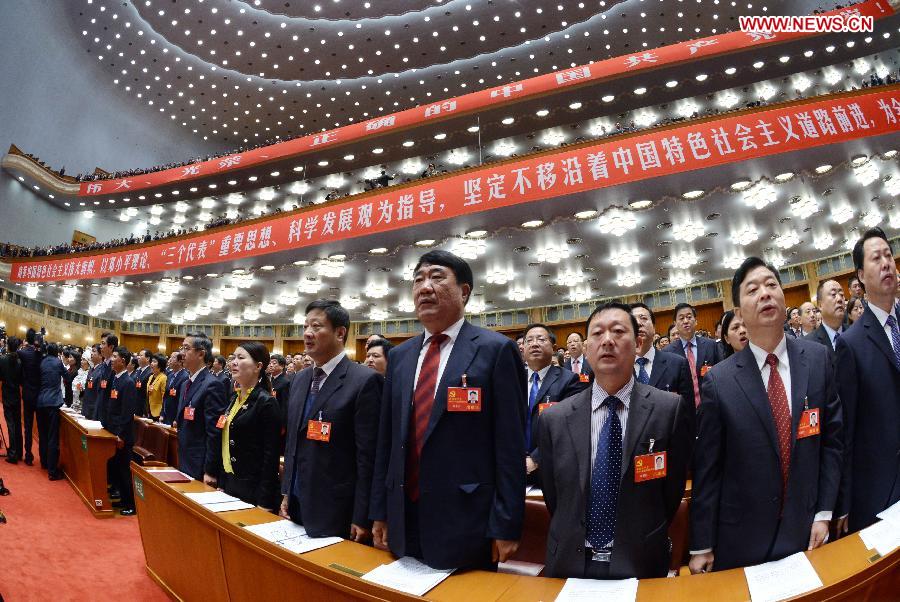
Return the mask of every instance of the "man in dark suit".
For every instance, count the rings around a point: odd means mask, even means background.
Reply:
[[[846,304],[842,287],[836,280],[826,280],[819,283],[817,290],[817,303],[822,315],[822,324],[804,337],[828,347],[829,351],[834,351],[835,342],[844,332],[843,324],[845,319]]]
[[[111,479],[121,495],[122,516],[135,515],[134,493],[131,483],[130,466],[131,452],[134,442],[134,428],[133,423],[135,412],[138,411],[141,403],[139,394],[132,376],[127,373],[126,368],[131,360],[131,355],[126,348],[120,346],[112,353],[111,364],[113,376],[108,386],[110,397],[102,424],[105,429],[116,436],[116,451],[112,459]]]
[[[696,335],[696,309],[688,303],[679,303],[675,308],[673,314],[677,332],[677,336],[663,351],[676,354],[686,359],[691,373],[695,406],[699,406],[700,400],[700,387],[706,374],[710,368],[722,360],[722,352],[714,340]]]
[[[26,465],[33,466],[32,443],[37,400],[39,394],[41,381],[40,364],[42,358],[38,348],[37,332],[30,327],[26,332],[25,343],[17,351],[22,369],[22,390],[24,441],[24,460]]]
[[[824,346],[800,338],[788,337],[783,329],[784,297],[777,269],[756,257],[750,257],[737,269],[732,281],[732,301],[748,332],[749,344],[710,371],[704,383],[694,461],[691,510],[691,558],[689,566],[692,573],[735,568],[777,560],[800,551],[819,547],[826,541],[840,482],[842,443],[842,414],[831,359]]]
[[[179,392],[184,381],[188,379],[189,375],[183,366],[184,358],[184,354],[178,350],[169,355],[168,363],[169,369],[166,386],[166,391],[163,398],[163,408],[160,419],[160,422],[171,425],[176,419],[179,406]]]
[[[801,325],[800,309],[796,307],[789,307],[786,311],[787,319],[785,325],[785,331],[789,336],[798,337],[803,336]]]
[[[85,380],[84,390],[82,393],[82,414],[88,419],[96,419],[97,413],[98,397],[100,393],[99,380],[98,376],[104,367],[99,344],[94,344],[89,348],[90,356],[90,361],[92,365]]]
[[[584,355],[584,340],[581,333],[575,332],[568,335],[567,340],[567,349],[569,353],[569,358],[565,360],[564,367],[579,376],[580,382],[588,384],[593,380],[594,375],[591,367]]]
[[[370,514],[376,546],[402,556],[415,556],[434,568],[490,568],[510,557],[517,550],[524,515],[525,457],[524,432],[526,400],[524,365],[515,342],[501,334],[471,325],[464,318],[465,305],[473,290],[473,276],[468,263],[450,252],[435,250],[424,254],[414,268],[413,302],[425,332],[399,345],[390,352],[383,400]],[[479,391],[480,402],[472,405],[465,402],[471,389]]]
[[[304,332],[305,350],[316,362],[312,368],[301,371],[291,383],[280,515],[304,526],[313,537],[340,536],[359,542],[367,541],[371,535],[369,509],[383,379],[380,374],[349,359],[344,350],[350,323],[349,313],[336,301],[320,299],[307,305]]]
[[[861,281],[868,299],[868,304],[864,313],[848,330],[837,339],[836,352],[838,386],[845,413],[845,451],[838,516],[838,532],[857,531],[877,521],[875,515],[900,500],[900,372],[900,310],[895,306],[896,276],[895,259],[882,229],[874,228],[865,232],[855,245],[852,253],[857,276]]]
[[[181,348],[189,377],[182,382],[179,391],[179,404],[175,422],[178,432],[179,469],[194,478],[212,486],[216,485],[217,466],[221,457],[221,430],[215,426],[226,408],[227,396],[224,384],[209,372],[207,362],[211,355],[212,342],[203,332],[186,335]]]
[[[649,385],[660,390],[678,394],[682,397],[688,409],[695,410],[693,386],[689,366],[686,359],[673,353],[656,350],[653,344],[655,334],[655,316],[646,304],[638,302],[630,305],[632,314],[638,323],[638,341],[639,345],[635,359],[634,371],[638,382]],[[693,419],[691,425],[693,430]]]
[[[138,367],[132,376],[137,389],[139,402],[136,414],[140,416],[149,416],[149,405],[147,391],[148,384],[152,371],[150,365],[152,357],[151,351],[147,349],[143,349],[137,354]]]
[[[636,382],[633,369],[639,327],[628,306],[613,301],[596,308],[587,321],[586,355],[593,366],[595,381],[590,388],[546,410],[541,419],[540,430],[544,497],[551,515],[545,571],[547,576],[606,579],[666,577],[670,559],[668,529],[683,496],[693,440],[692,424],[694,409],[679,396]]]
[[[226,391],[230,392],[232,388],[231,373],[227,368],[228,362],[225,357],[221,355],[217,355],[213,360],[211,370],[212,375],[222,381],[226,388]]]
[[[291,379],[285,373],[287,362],[284,356],[279,354],[272,354],[270,360],[267,372],[269,373],[274,397],[278,400],[279,404],[286,410]]]
[[[522,335],[526,365],[526,387],[528,394],[525,435],[526,441],[526,463],[527,483],[540,486],[540,476],[539,472],[540,456],[538,445],[538,424],[540,414],[551,405],[579,392],[590,385],[580,382],[579,377],[569,370],[551,364],[557,337],[545,325],[536,323],[527,326]]]
[[[99,391],[97,398],[96,419],[102,422],[108,409],[110,397],[112,380],[115,374],[111,365],[112,354],[119,345],[117,336],[109,332],[103,332],[100,338],[100,352],[102,359],[97,375],[99,387]]]

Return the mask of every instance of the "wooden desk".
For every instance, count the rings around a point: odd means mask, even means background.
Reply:
[[[75,419],[67,413],[60,411],[60,466],[70,483],[96,518],[115,516],[107,490],[107,461],[116,453],[116,436],[103,429],[87,429],[77,423]]]
[[[294,554],[247,531],[240,526],[279,520],[260,508],[214,514],[185,498],[181,493],[212,490],[199,482],[166,485],[138,465],[132,464],[137,508],[148,573],[173,599],[248,601],[276,599],[302,592],[303,600],[412,600],[420,598],[376,586],[355,577],[394,559],[389,553],[347,541],[301,555]],[[825,586],[805,596],[803,600],[868,599],[896,599],[900,586],[900,549],[885,558],[870,559],[876,554],[867,550],[857,535],[852,535],[807,554]],[[523,601],[553,601],[565,580],[473,571],[455,573],[427,594],[427,600],[476,602],[484,600]],[[742,569],[702,575],[641,580],[637,600],[708,600],[745,602],[750,597]]]

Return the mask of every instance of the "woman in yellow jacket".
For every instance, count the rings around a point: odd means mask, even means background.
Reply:
[[[150,411],[150,416],[154,421],[158,421],[163,407],[163,397],[166,391],[167,380],[167,376],[165,372],[166,361],[165,357],[158,355],[154,355],[151,360],[151,376],[148,382],[147,387],[148,402]]]

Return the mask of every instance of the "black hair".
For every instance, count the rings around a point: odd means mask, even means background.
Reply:
[[[537,328],[543,328],[548,334],[551,343],[555,346],[556,342],[556,336],[545,324],[541,323],[531,323],[522,331],[521,337],[524,338],[528,334],[530,330]]]
[[[51,356],[55,357],[59,355],[60,351],[60,346],[55,343],[50,343],[46,345],[44,356]]]
[[[136,355],[131,355],[131,359],[128,363],[133,367],[133,370],[137,370],[139,367]]]
[[[168,360],[164,355],[160,354],[153,354],[151,357],[151,365],[154,360],[157,362],[160,372],[164,372],[167,366]]]
[[[592,311],[585,324],[585,331],[587,332],[590,324],[594,317],[605,311],[616,309],[624,311],[629,317],[635,338],[637,338],[639,326],[638,326],[636,318],[631,314],[631,306],[615,301],[609,301],[598,306]]]
[[[645,303],[641,302],[636,302],[631,304],[630,305],[631,309],[638,308],[643,308],[649,313],[651,322],[655,327],[656,322],[655,317],[653,312]]]
[[[470,291],[470,296],[474,288],[474,280],[471,268],[465,260],[450,252],[443,250],[432,250],[422,255],[419,259],[413,270],[413,276],[417,273],[421,266],[426,265],[433,265],[445,267],[449,269],[454,273],[456,281],[460,285],[468,284]]]
[[[282,368],[286,367],[287,363],[287,362],[285,358],[282,354],[278,354],[274,353],[270,355],[270,359],[274,359]]]
[[[860,284],[862,284],[860,280],[857,276],[853,276],[849,279],[848,283],[848,287],[852,287],[853,286],[853,282],[855,281]]]
[[[678,313],[682,310],[688,308],[690,309],[695,319],[697,314],[695,307],[690,304],[685,302],[681,302],[676,305],[673,311],[673,322],[677,317]]]
[[[198,350],[202,350],[204,353],[204,363],[210,363],[212,356],[212,342],[206,334],[202,332],[198,332],[194,333],[187,333],[185,337],[193,339],[193,349]]]
[[[384,338],[380,338],[372,341],[365,346],[367,351],[375,347],[382,347],[383,352],[386,358],[388,353],[394,346],[391,342]]]
[[[822,289],[825,283],[835,280],[831,279],[824,279],[826,280],[821,280],[818,284],[816,292],[817,303],[821,303]],[[841,287],[842,292],[844,287]]]
[[[769,270],[775,277],[780,287],[781,283],[780,273],[771,263],[767,263],[762,259],[758,257],[748,257],[742,263],[735,272],[731,284],[732,288],[731,292],[732,298],[732,302],[735,307],[740,307],[740,287],[750,271],[758,267],[763,267]]]
[[[845,314],[848,320],[851,320],[851,313],[857,303],[863,303],[862,299],[857,297],[851,296],[847,304]]]
[[[214,359],[214,362],[218,362],[222,367],[223,369],[226,367],[227,361],[225,357],[221,355],[217,355]]]
[[[322,310],[334,330],[343,327],[349,330],[350,324],[350,317],[348,312],[338,301],[325,299],[317,299],[308,304],[305,311],[307,315],[314,310]]]
[[[122,346],[118,346],[114,348],[113,352],[118,354],[121,359],[122,359],[126,366],[131,363],[132,359],[132,355],[130,351],[126,347]]]
[[[864,243],[868,240],[874,238],[880,238],[889,244],[886,235],[882,229],[878,227],[874,227],[865,231],[855,244],[853,248],[852,255],[855,270],[858,271],[863,269],[864,261]],[[863,282],[860,279],[860,285],[864,286]]]
[[[107,345],[115,349],[119,346],[119,342],[118,337],[114,334],[110,332],[105,332],[101,334],[101,341],[105,341]]]
[[[262,343],[258,341],[243,341],[237,347],[243,348],[254,362],[261,363],[262,367],[260,371],[259,382],[263,390],[267,392],[271,391],[271,385],[268,374],[264,371],[270,362],[270,355],[267,347]]]
[[[32,346],[35,342],[36,332],[34,328],[28,328],[26,332],[25,339],[26,343]]]
[[[735,313],[733,310],[729,310],[724,313],[720,319],[722,326],[722,337],[721,341],[725,350],[725,356],[726,358],[734,354],[736,352],[727,340],[727,334],[731,323],[735,317]]]

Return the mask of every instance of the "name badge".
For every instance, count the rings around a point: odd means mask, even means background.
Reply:
[[[118,394],[118,390],[114,389],[111,392],[111,399],[117,399],[119,395]]]
[[[276,398],[277,398],[277,393],[275,389],[273,388],[271,391],[271,395]]]
[[[107,388],[107,380],[101,380],[100,386],[102,390]]]
[[[331,433],[331,423],[319,420],[308,420],[307,439],[325,442],[329,442]]]
[[[139,380],[135,382],[137,390],[142,388],[142,381]]]
[[[173,396],[172,397],[176,396],[176,390],[174,387],[169,389],[169,396]]]
[[[652,453],[636,456],[634,463],[635,467],[634,474],[634,482],[638,483],[650,480],[662,478],[666,477],[667,457],[667,451]]]
[[[703,364],[705,365],[702,365],[700,371],[700,376],[704,378],[709,371],[711,367],[707,364]]]
[[[192,421],[194,420],[195,412],[195,408],[191,406],[186,406],[184,410],[184,414],[183,416],[185,420]]]
[[[539,415],[541,414],[547,409],[553,405],[554,405],[558,402],[544,402],[546,403],[542,403],[538,404]]]
[[[590,381],[589,377],[587,374],[579,373],[579,381],[583,383],[589,383]]]
[[[797,439],[818,435],[820,434],[820,409],[817,408],[804,410],[799,421],[797,433]]]
[[[481,404],[482,398],[482,393],[481,388],[469,387],[448,387],[447,402],[447,410],[453,412],[480,412],[482,408]]]
[[[226,415],[222,414],[219,418],[216,424],[216,428],[221,429],[223,429],[226,423]]]
[[[93,389],[93,382],[92,380],[88,380],[87,384],[87,388],[89,389]]]
[[[76,387],[78,391],[82,391],[83,390],[83,386],[82,383],[78,383],[77,382]]]

